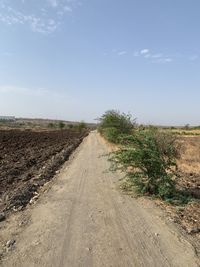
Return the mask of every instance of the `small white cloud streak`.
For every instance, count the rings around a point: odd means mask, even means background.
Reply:
[[[166,58],[165,57],[164,62],[172,62],[174,60],[171,58]]]
[[[120,51],[116,54],[118,54],[118,56],[122,56],[127,54],[127,51]]]
[[[171,58],[159,58],[153,61],[151,62],[156,63],[170,63],[174,60]]]
[[[166,55],[163,53],[156,53],[150,52],[150,49],[146,49],[148,48],[136,51],[135,50],[132,54],[133,57],[140,58],[147,60],[152,63],[163,64],[168,64],[174,62],[175,60],[182,59],[193,61],[195,61],[199,59],[200,58],[198,54],[185,55],[179,54]],[[118,56],[123,56],[129,53],[125,50],[119,50],[115,48],[116,49],[112,49],[112,53],[113,53]],[[104,55],[107,55],[107,53],[104,53]]]
[[[58,7],[58,1],[56,0],[48,0],[48,3],[54,8]]]
[[[151,55],[151,58],[162,58],[163,56],[161,53],[159,54],[155,54]]]
[[[64,6],[64,10],[67,12],[72,12],[72,8],[69,6]]]
[[[144,49],[140,51],[140,54],[143,54],[141,55],[149,53],[149,49]]]
[[[143,49],[139,51],[135,51],[133,54],[134,57],[139,57],[143,58],[147,60],[151,60],[152,63],[171,63],[173,60],[173,58],[169,56],[166,56],[161,53],[150,53],[150,50],[146,48],[147,49]]]

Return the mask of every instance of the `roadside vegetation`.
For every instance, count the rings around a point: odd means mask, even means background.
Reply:
[[[184,204],[189,202],[192,197],[187,191],[179,189],[177,186],[177,182],[179,175],[177,164],[177,160],[179,156],[180,149],[176,134],[151,126],[150,127],[138,126],[130,114],[121,113],[118,111],[112,110],[104,113],[102,117],[100,118],[99,131],[107,140],[118,145],[118,149],[110,154],[110,160],[112,163],[112,170],[119,170],[124,171],[129,182],[134,190],[141,194],[158,197],[173,204]]]
[[[65,128],[65,125],[61,120],[58,124],[59,129],[61,130]]]
[[[130,114],[120,113],[119,111],[113,110],[109,110],[99,119],[100,123],[99,128],[98,128],[100,133],[109,141],[115,143],[119,143],[120,141],[120,137],[125,134],[131,134],[135,126],[135,119],[132,119],[132,117]]]

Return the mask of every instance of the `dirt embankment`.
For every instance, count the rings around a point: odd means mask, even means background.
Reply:
[[[51,179],[60,166],[68,157],[71,153],[81,142],[88,133],[87,131],[81,132],[71,130],[36,132],[32,131],[10,130],[1,130],[0,133],[0,212],[8,213],[11,210],[22,209],[33,197],[37,198],[37,189]]]

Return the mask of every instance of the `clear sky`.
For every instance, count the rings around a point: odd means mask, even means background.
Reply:
[[[129,111],[142,123],[173,125],[187,124],[200,125],[200,0],[72,0],[0,0],[0,115],[12,115],[26,117],[37,117],[59,119],[92,121],[108,109],[118,109],[125,112]]]

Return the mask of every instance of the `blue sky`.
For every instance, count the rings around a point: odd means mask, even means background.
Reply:
[[[37,117],[59,119],[92,121],[108,109],[118,109],[125,112],[131,112],[142,123],[173,125],[182,125],[188,123],[192,125],[200,125],[200,22],[200,0],[194,0],[94,0],[0,0],[0,114],[24,117]]]

